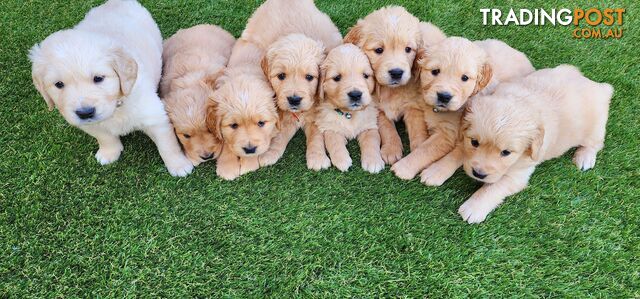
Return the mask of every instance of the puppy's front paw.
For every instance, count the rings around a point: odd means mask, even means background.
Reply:
[[[105,165],[110,164],[118,160],[120,156],[123,149],[122,145],[119,146],[111,148],[101,147],[94,156],[101,165]]]
[[[331,160],[332,164],[339,170],[343,172],[346,172],[352,165],[352,159],[348,156],[344,156],[346,157],[332,158]]]
[[[384,162],[389,165],[392,165],[401,159],[403,154],[402,151],[402,145],[397,143],[391,142],[389,143],[383,144],[381,148],[381,155]]]
[[[192,172],[194,167],[192,162],[184,156],[178,156],[165,164],[170,174],[175,177],[184,177],[188,175]]]
[[[216,174],[220,177],[225,180],[233,180],[239,177],[240,175],[240,165],[235,163],[225,164],[221,164],[219,163],[216,168]]]
[[[461,205],[458,212],[462,219],[470,224],[475,224],[483,222],[486,218],[488,214],[492,212],[497,206],[489,202],[484,201],[472,198],[471,198]]]
[[[575,152],[573,161],[578,168],[583,171],[589,170],[595,166],[597,152],[589,148],[581,147]]]
[[[307,161],[307,165],[308,169],[316,171],[318,171],[329,168],[331,165],[331,161],[328,156],[324,153],[320,154],[308,154],[306,159]]]
[[[421,182],[428,186],[441,186],[446,180],[450,178],[451,175],[447,172],[437,163],[436,163],[423,170],[421,174]]]
[[[406,180],[410,180],[414,178],[416,174],[412,169],[409,163],[406,159],[402,159],[394,164],[391,168],[395,175],[401,179]]]
[[[381,157],[381,156],[377,155],[373,156],[374,155],[366,155],[362,157],[362,162],[361,160],[362,168],[366,171],[372,173],[378,173],[385,168],[385,163]]]
[[[262,167],[274,165],[282,156],[283,155],[279,152],[275,150],[269,150],[263,154],[259,156],[259,166]]]

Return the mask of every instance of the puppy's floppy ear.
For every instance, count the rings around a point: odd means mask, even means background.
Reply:
[[[270,80],[270,79],[269,60],[267,56],[269,54],[266,54],[262,57],[261,62],[261,67],[264,74],[268,81]]]
[[[484,63],[481,68],[478,74],[478,76],[475,88],[472,94],[472,96],[477,94],[478,93],[487,86],[491,79],[493,74],[491,65],[488,63]]]
[[[421,65],[424,61],[426,59],[427,53],[425,48],[420,47],[416,52],[416,56],[413,63],[412,68],[412,76],[414,76],[417,80],[419,76],[421,71]]]
[[[127,53],[122,49],[119,48],[114,50],[113,55],[113,68],[119,78],[121,94],[125,96],[130,94],[135,84],[137,79],[138,69],[138,65],[136,61]]]
[[[217,116],[217,105],[215,101],[211,98],[209,98],[207,105],[206,118],[205,122],[207,127],[214,135],[218,140],[224,140],[221,132],[221,120]]]
[[[536,133],[534,137],[531,142],[531,144],[529,150],[531,159],[535,161],[539,161],[542,157],[542,146],[544,142],[544,138],[545,132],[544,128],[541,125],[536,131]]]
[[[350,43],[355,45],[360,46],[359,44],[361,43],[362,37],[362,21],[358,21],[358,23],[350,29],[346,36],[344,37],[343,42],[346,43]]]
[[[44,71],[42,66],[36,66],[42,63],[41,62],[43,58],[41,54],[41,47],[37,44],[30,49],[29,53],[29,57],[33,65],[32,68],[32,80],[36,88],[45,101],[50,112],[54,109],[55,105],[52,98],[48,94],[46,91],[45,85],[42,79],[43,74],[41,73]]]
[[[325,65],[321,65],[319,71],[318,81],[317,96],[320,102],[323,102],[325,98],[324,95],[324,90],[323,85],[324,79],[326,75],[326,67]]]
[[[224,73],[224,69],[222,69],[214,73],[206,75],[203,79],[202,83],[207,87],[213,89],[217,88],[216,87],[216,82],[220,76]]]

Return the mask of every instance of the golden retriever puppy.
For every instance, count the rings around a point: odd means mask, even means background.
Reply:
[[[499,82],[524,76],[534,71],[533,67],[525,54],[512,48],[505,43],[497,40],[489,40],[474,42],[458,37],[450,37],[437,44],[427,47],[425,51],[420,53],[417,63],[421,92],[421,98],[418,102],[424,114],[424,120],[429,134],[429,138],[404,158],[393,165],[391,169],[399,177],[406,180],[411,179],[418,173],[453,150],[458,136],[463,107],[471,97],[481,92],[490,92]]]
[[[402,143],[395,127],[395,122],[403,118],[406,125],[412,151],[427,138],[423,113],[414,105],[415,99],[419,94],[419,87],[412,77],[412,69],[416,55],[416,51],[426,43],[434,43],[444,39],[445,35],[436,27],[429,23],[422,23],[402,7],[398,6],[390,6],[377,10],[358,22],[345,37],[344,42],[356,44],[366,53],[373,67],[377,81],[379,85],[376,95],[379,100],[378,106],[381,111],[379,115],[379,128],[382,141],[382,157],[390,165],[402,158]]]
[[[603,148],[610,100],[613,94],[613,87],[608,84],[595,82],[583,76],[577,68],[567,65],[562,65],[555,68],[540,70],[522,79],[500,85],[493,95],[478,97],[472,101],[464,118],[463,125],[464,147],[463,145],[464,170],[469,176],[485,184],[466,201],[459,209],[459,213],[466,222],[479,223],[507,197],[521,191],[526,187],[535,167],[544,161],[560,156],[573,147],[578,147],[574,155],[574,162],[579,169],[587,170],[595,166],[597,153]]]
[[[228,66],[223,75],[216,82],[217,86],[211,98],[213,102],[208,109],[207,124],[218,137],[224,141],[222,152],[218,159],[217,166],[217,174],[224,179],[232,180],[241,175],[259,168],[259,162],[258,157],[269,149],[272,138],[276,136],[279,123],[279,119],[275,105],[273,101],[274,94],[260,66],[264,51],[255,45],[240,38],[236,43],[232,51]]]
[[[186,29],[180,30],[164,42],[163,61],[163,77],[160,84],[160,92],[170,119],[185,153],[195,166],[203,162],[217,158],[222,150],[222,142],[208,128],[206,124],[207,105],[208,99],[213,92],[213,87],[217,78],[227,65],[235,39],[231,34],[217,26],[209,25],[199,25]]]
[[[140,129],[153,140],[170,174],[174,176],[187,176],[194,167],[181,150],[166,112],[157,92],[162,70],[162,39],[159,28],[147,10],[136,1],[120,1],[112,0],[91,10],[80,23],[73,28],[54,33],[32,48],[29,56],[33,64],[32,74],[34,84],[51,110],[56,106],[67,122],[97,139],[99,148],[95,156],[100,164],[105,165],[119,160],[123,147],[119,137]]]
[[[307,139],[307,163],[309,168],[317,170],[331,166],[329,159],[326,155],[322,139],[313,126],[311,109],[315,102],[318,80],[319,66],[326,52],[334,48],[342,43],[342,36],[329,17],[317,8],[312,0],[268,0],[256,10],[248,22],[242,38],[259,46],[267,52],[262,64],[265,73],[276,93],[276,100],[280,113],[282,126],[280,132],[274,139],[269,151],[260,156],[260,166],[274,165],[282,156],[287,145],[298,129],[303,128]]]
[[[318,107],[315,122],[319,130],[323,134],[326,147],[333,165],[341,171],[347,171],[353,163],[346,147],[347,141],[356,138],[359,142],[363,169],[372,173],[380,172],[385,165],[380,153],[380,137],[377,126],[377,120],[378,110],[372,100],[372,93],[375,85],[373,71],[366,55],[356,46],[352,44],[344,44],[330,51],[326,59],[321,66],[321,83],[322,95],[321,102]]]
[[[330,167],[331,163],[325,152],[324,141],[313,121],[314,112],[312,111],[316,103],[320,73],[320,64],[325,60],[324,47],[321,42],[312,39],[302,34],[290,34],[280,39],[270,46],[262,62],[263,70],[270,81],[276,95],[276,103],[280,113],[281,130],[272,142],[271,148],[259,158],[261,166],[271,165],[281,158],[290,140],[300,128],[304,130],[307,142],[306,160],[309,169],[318,170]]]

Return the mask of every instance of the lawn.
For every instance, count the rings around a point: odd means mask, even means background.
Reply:
[[[151,141],[140,133],[123,138],[125,150],[119,162],[102,168],[93,157],[98,145],[92,138],[66,124],[57,112],[51,113],[32,85],[27,50],[52,32],[77,24],[88,10],[102,1],[4,0],[0,2],[0,256],[0,298],[39,297],[348,297],[640,297],[639,118],[640,41],[639,2],[630,0],[597,6],[626,8],[623,38],[617,40],[573,39],[570,26],[483,26],[480,8],[590,8],[589,2],[531,1],[502,1],[498,4],[476,1],[389,0],[316,0],[320,9],[328,13],[344,34],[359,18],[386,4],[401,4],[421,19],[433,22],[450,35],[462,35],[471,39],[498,38],[527,53],[536,68],[552,67],[562,63],[578,65],[589,78],[613,84],[616,90],[611,106],[606,145],[594,170],[582,173],[571,162],[572,152],[539,166],[527,190],[510,198],[481,225],[468,225],[459,218],[456,208],[480,186],[460,171],[441,188],[424,187],[417,179],[407,182],[399,180],[387,169],[379,175],[368,174],[360,168],[356,144],[349,145],[356,165],[346,174],[333,169],[317,173],[305,169],[304,136],[297,134],[280,163],[227,183],[215,176],[215,163],[204,164],[186,179],[170,177]],[[220,25],[238,37],[259,0],[173,0],[169,1],[143,1],[167,38],[179,29],[206,22]]]

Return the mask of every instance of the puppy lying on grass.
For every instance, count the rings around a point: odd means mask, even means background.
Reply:
[[[206,114],[208,99],[212,94],[215,81],[227,65],[235,40],[231,34],[217,26],[209,25],[198,25],[187,29],[180,30],[164,42],[163,61],[163,76],[160,86],[160,92],[170,119],[185,153],[195,166],[203,162],[217,158],[222,150],[222,142],[208,128],[206,124]]]
[[[458,136],[463,107],[471,97],[482,92],[489,94],[498,83],[530,74],[534,69],[526,55],[512,48],[505,43],[497,40],[489,40],[473,42],[459,37],[449,37],[441,42],[427,48],[419,54],[417,61],[421,90],[421,99],[417,100],[424,115],[424,121],[427,128],[428,138],[408,155],[393,165],[391,169],[399,178],[409,180],[432,163],[440,159],[454,149]]]
[[[270,46],[262,62],[263,69],[276,93],[276,103],[278,108],[281,125],[280,133],[275,137],[269,150],[259,158],[262,167],[276,163],[282,156],[289,142],[301,127],[304,131],[307,143],[306,152],[307,165],[309,169],[316,170],[326,169],[332,165],[325,151],[324,140],[314,123],[314,111],[318,97],[320,74],[320,65],[325,59],[324,48],[323,44],[302,34],[290,34],[280,39]]]
[[[91,10],[82,21],[72,29],[56,32],[31,49],[29,56],[33,64],[33,82],[51,110],[56,106],[67,122],[97,139],[100,147],[95,156],[101,165],[105,165],[118,160],[123,149],[120,137],[136,130],[142,130],[153,140],[170,174],[174,176],[187,176],[194,167],[181,151],[163,104],[157,94],[157,90],[161,75],[162,61],[162,38],[158,27],[147,10],[136,1],[111,0]]]
[[[227,68],[222,76],[216,82],[216,89],[211,98],[210,105],[207,111],[207,124],[218,138],[224,141],[222,152],[217,161],[217,175],[227,180],[232,180],[243,174],[259,169],[259,156],[267,151],[270,147],[272,138],[278,133],[279,121],[276,107],[273,101],[274,93],[260,66],[264,51],[252,43],[241,39],[236,42]]]
[[[380,153],[380,137],[377,126],[377,119],[378,111],[372,100],[371,94],[375,86],[373,72],[367,56],[356,46],[352,44],[344,44],[330,51],[325,61],[321,66],[321,101],[318,107],[315,122],[319,130],[323,134],[326,147],[333,165],[341,171],[346,171],[352,166],[352,160],[346,147],[347,141],[357,137],[360,145],[362,167],[368,172],[377,173],[384,169],[385,164]]]
[[[479,223],[507,197],[521,191],[526,187],[535,167],[544,161],[560,156],[573,147],[578,147],[574,155],[574,162],[579,169],[587,170],[595,166],[597,152],[603,149],[610,101],[613,94],[613,87],[608,84],[595,82],[583,76],[577,68],[567,65],[562,65],[555,68],[540,70],[522,79],[500,85],[493,95],[476,97],[469,106],[463,122],[463,132],[464,140],[463,151],[464,171],[473,178],[485,183],[478,191],[459,208],[459,213],[466,222]]]
[[[401,139],[395,127],[395,121],[404,120],[408,132],[411,151],[419,145],[427,138],[423,113],[414,104],[415,98],[419,96],[419,87],[416,79],[412,74],[412,69],[419,49],[425,46],[429,46],[442,40],[446,37],[437,27],[429,23],[421,22],[404,8],[399,6],[388,6],[375,11],[358,21],[344,38],[344,43],[352,43],[360,47],[368,57],[373,67],[378,86],[375,93],[380,111],[378,118],[378,124],[382,142],[382,156],[387,164],[391,165],[403,157],[403,148]]]

